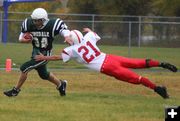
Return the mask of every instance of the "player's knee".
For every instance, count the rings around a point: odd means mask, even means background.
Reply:
[[[49,78],[49,73],[43,74],[39,73],[40,78],[44,80],[48,80]]]
[[[27,73],[29,71],[26,67],[22,65],[20,68],[20,71],[23,73]]]
[[[147,59],[145,60],[146,62],[146,67],[149,68],[150,66],[150,64],[149,64],[151,60],[152,59]]]
[[[21,73],[22,71],[23,73],[23,69],[24,70],[22,66],[20,68]]]
[[[141,84],[141,77],[137,78],[139,77],[136,77],[129,79],[128,82],[134,84]]]

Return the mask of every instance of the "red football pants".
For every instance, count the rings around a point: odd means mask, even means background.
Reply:
[[[140,76],[136,73],[130,70],[129,68],[136,69],[143,68],[147,68],[146,59],[140,59],[128,58],[120,56],[112,55],[106,55],[106,57],[103,64],[101,68],[101,72],[107,75],[112,76],[119,80],[120,80],[134,84],[143,84],[143,85],[152,89],[153,89],[157,86],[153,83],[148,79]],[[155,67],[159,66],[159,62],[154,60],[150,60],[148,64],[148,67]]]

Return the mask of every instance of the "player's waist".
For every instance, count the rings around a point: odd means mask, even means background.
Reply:
[[[104,61],[106,57],[106,54],[102,53],[100,53],[102,54],[97,57],[95,58],[97,59],[95,59],[89,63],[88,64],[84,64],[85,66],[93,70],[100,71],[102,67]]]
[[[50,50],[52,49],[43,49],[37,48],[33,48],[33,50],[32,54],[35,55],[39,55],[40,53],[44,55],[50,56],[52,51]]]

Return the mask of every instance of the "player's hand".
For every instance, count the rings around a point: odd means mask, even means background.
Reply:
[[[88,33],[86,32],[90,32],[93,31],[89,28],[83,28],[83,32]]]
[[[23,38],[23,40],[22,38],[20,42],[27,43],[33,42],[32,41],[32,39],[27,39]]]
[[[64,42],[70,44],[68,45],[73,45],[73,42],[70,36],[66,36],[65,38],[64,36],[65,40]]]
[[[23,32],[22,39],[21,37],[20,42],[24,43],[28,43],[32,42],[33,38],[32,34],[28,32],[24,33]]]
[[[41,61],[46,59],[44,55],[41,53],[38,54],[40,55],[35,55],[34,59],[36,60],[34,61]]]

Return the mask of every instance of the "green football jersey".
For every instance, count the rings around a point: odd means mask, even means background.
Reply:
[[[33,35],[33,39],[32,42],[33,48],[35,48],[39,50],[51,50],[52,48],[52,43],[54,39],[54,35],[55,36],[59,34],[64,30],[68,28],[67,27],[65,23],[60,19],[59,18],[53,19],[48,19],[50,20],[46,23],[47,24],[40,29],[37,29],[33,23],[33,20],[31,18],[27,18],[27,20],[26,18],[22,24],[21,29],[21,31],[22,33],[29,32]]]

